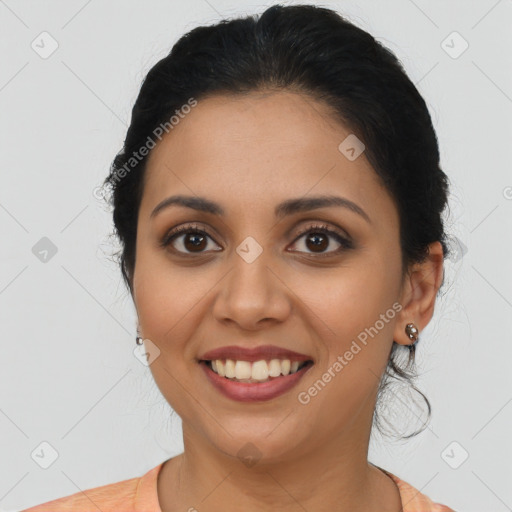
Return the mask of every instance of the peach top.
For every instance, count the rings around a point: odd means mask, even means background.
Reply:
[[[87,490],[26,509],[20,512],[62,512],[66,511],[81,512],[121,512],[162,512],[158,502],[157,487],[157,478],[164,461],[150,470],[141,477],[137,477]],[[400,493],[402,504],[402,512],[455,512],[451,508],[434,502],[428,497],[409,484],[392,474],[379,468],[397,484]]]

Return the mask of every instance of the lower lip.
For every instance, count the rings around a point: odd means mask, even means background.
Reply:
[[[303,376],[314,364],[309,363],[304,367],[293,374],[272,379],[268,381],[259,383],[246,383],[229,380],[215,373],[206,363],[202,362],[200,364],[209,380],[222,394],[231,399],[244,402],[265,401],[278,397],[295,386]]]

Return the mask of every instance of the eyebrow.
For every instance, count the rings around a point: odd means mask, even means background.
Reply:
[[[352,201],[344,197],[327,195],[313,197],[292,199],[287,200],[277,205],[275,209],[275,214],[276,218],[282,218],[288,215],[312,210],[327,207],[337,206],[346,208],[359,215],[371,224],[370,216],[358,205]],[[206,198],[195,196],[175,195],[167,198],[160,202],[150,214],[150,218],[154,218],[159,213],[163,210],[171,206],[180,206],[189,208],[219,216],[223,216],[225,213],[224,209],[218,204]]]

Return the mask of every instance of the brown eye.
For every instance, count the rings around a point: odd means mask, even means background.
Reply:
[[[170,231],[164,238],[161,243],[162,247],[172,246],[173,251],[184,255],[192,253],[202,254],[208,246],[208,239],[213,240],[205,231],[195,226],[182,226]]]
[[[193,233],[185,233],[183,240],[183,244],[186,249],[193,252],[197,250],[199,251],[204,250],[207,244],[206,241],[206,236],[200,233],[196,233],[192,232]]]
[[[315,252],[317,251],[322,252],[329,247],[329,237],[325,233],[319,232],[311,232],[306,236],[305,242],[307,247]]]
[[[298,252],[306,252],[311,251],[310,254],[317,254],[321,256],[327,256],[339,253],[343,250],[353,248],[353,243],[348,239],[325,225],[318,226],[310,226],[297,237],[295,243],[302,238],[304,238],[303,246],[305,246],[306,251],[299,250]],[[325,251],[333,245],[331,241],[333,239],[339,245],[333,250],[325,252]]]

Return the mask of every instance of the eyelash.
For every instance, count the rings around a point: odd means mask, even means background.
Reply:
[[[318,257],[328,257],[338,254],[344,250],[346,250],[354,248],[353,242],[336,231],[330,229],[328,225],[322,224],[315,224],[309,226],[298,234],[294,241],[294,243],[308,233],[319,233],[328,235],[334,238],[339,243],[341,247],[333,251],[322,253],[306,253]],[[161,248],[167,248],[176,239],[183,234],[197,234],[212,238],[206,231],[202,229],[197,225],[187,225],[181,226],[170,231],[166,234],[160,243]],[[181,255],[190,256],[195,253],[185,253],[178,251],[174,251]],[[200,252],[194,254],[205,254]]]

